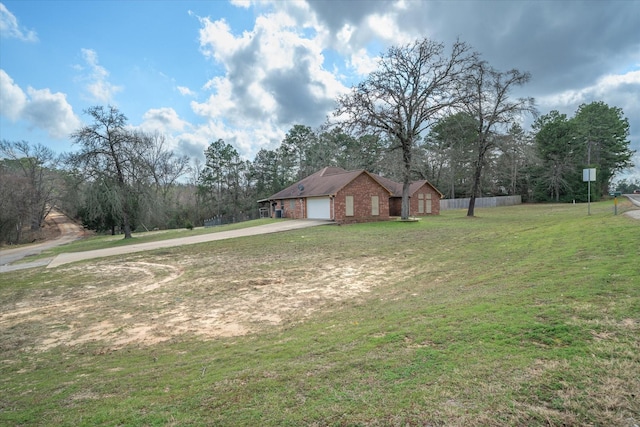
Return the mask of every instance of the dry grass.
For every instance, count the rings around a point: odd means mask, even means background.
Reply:
[[[365,263],[351,260],[336,260],[330,264],[281,269],[275,268],[284,261],[264,256],[240,263],[231,254],[202,258],[165,256],[151,257],[145,253],[114,264],[112,260],[98,260],[91,263],[59,269],[58,273],[69,283],[82,283],[82,286],[43,288],[16,299],[7,299],[0,303],[0,326],[26,338],[20,340],[20,347],[34,351],[45,351],[57,346],[70,346],[98,342],[107,349],[115,350],[131,344],[149,346],[181,336],[190,335],[208,339],[247,335],[271,326],[297,323],[337,301],[355,298],[394,276],[392,265],[386,260],[369,260]],[[191,272],[184,277],[185,270]]]

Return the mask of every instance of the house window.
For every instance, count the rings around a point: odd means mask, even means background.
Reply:
[[[374,216],[378,216],[379,214],[379,196],[372,196],[371,199],[372,206],[371,215]]]
[[[345,216],[354,216],[354,197],[352,196],[346,196],[345,203]]]
[[[432,212],[432,194],[430,193],[429,192],[426,196],[426,212],[427,214],[431,214]]]
[[[295,201],[294,199],[290,199],[289,202],[289,209],[291,210],[295,210]]]
[[[424,195],[425,194],[421,193],[419,194],[418,195],[418,213],[420,214],[424,214],[425,210],[424,199]]]

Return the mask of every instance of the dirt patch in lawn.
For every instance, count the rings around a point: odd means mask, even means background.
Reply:
[[[369,292],[386,278],[388,271],[380,260],[370,260],[356,265],[336,260],[313,267],[280,269],[265,263],[247,263],[239,266],[234,259],[218,257],[206,266],[191,265],[202,261],[185,259],[179,260],[157,257],[151,261],[141,258],[118,264],[103,261],[77,267],[66,267],[61,271],[66,283],[54,282],[0,302],[0,350],[29,350],[42,351],[61,346],[76,346],[95,342],[106,351],[129,345],[147,346],[189,335],[208,339],[246,335],[261,330],[303,321],[318,310],[331,310],[339,302],[357,297]]]

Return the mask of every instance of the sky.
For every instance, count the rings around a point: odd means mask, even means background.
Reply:
[[[269,0],[193,1],[151,0],[109,1],[3,0],[0,4],[0,140],[38,142],[60,153],[76,150],[68,135],[91,121],[84,111],[95,105],[115,105],[134,128],[164,134],[174,152],[202,158],[206,146],[220,138],[234,146],[243,157],[250,161],[261,148],[275,149],[295,124],[317,127],[334,111],[336,98],[361,81],[376,67],[376,58],[389,48],[425,38],[444,43],[448,50],[456,39],[466,42],[494,67],[505,71],[514,68],[532,73],[532,80],[514,95],[534,97],[540,115],[555,110],[573,117],[579,105],[599,100],[622,109],[629,122],[635,166],[620,177],[640,180],[640,0],[588,1],[492,1],[340,0],[306,1]]]

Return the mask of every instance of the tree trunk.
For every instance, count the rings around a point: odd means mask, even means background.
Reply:
[[[23,225],[21,220],[18,220],[17,224],[16,222],[16,239],[15,243],[18,244],[22,243],[20,241],[22,237],[22,227]]]
[[[412,155],[411,151],[413,147],[412,141],[402,141],[403,159],[404,166],[403,179],[403,189],[402,198],[401,219],[406,221],[409,217],[410,211],[409,197],[410,179],[411,161]]]
[[[124,231],[124,238],[127,239],[131,239],[131,224],[129,221],[129,209],[128,207],[122,211],[122,219]]]
[[[473,182],[472,191],[470,198],[469,206],[467,214],[468,217],[474,217],[475,204],[476,198],[479,191],[482,169],[483,160],[483,156],[478,156],[478,163],[476,164]]]
[[[455,170],[453,166],[453,162],[451,162],[451,166],[450,167],[451,171],[450,178],[450,198],[455,198]]]
[[[118,175],[118,182],[120,193],[120,197],[124,198],[123,199],[122,204],[122,217],[124,233],[124,239],[132,238],[130,220],[130,199],[128,196],[128,191],[126,181],[120,165],[119,161],[115,161]]]
[[[514,164],[512,182],[511,194],[509,195],[514,195],[516,194],[517,186],[517,180],[518,174],[517,165],[516,152],[514,149],[514,160],[513,158]]]
[[[405,177],[405,182],[403,182],[402,202],[401,217],[402,220],[407,220],[409,217],[409,195],[410,183]]]
[[[31,223],[30,227],[31,231],[39,231],[41,227],[41,222],[38,215],[34,213],[32,216]]]
[[[127,194],[127,190],[125,184],[121,182],[120,187],[121,197],[123,198],[122,207],[122,228],[124,232],[124,238],[127,239],[132,238],[131,226],[130,221],[130,214],[131,210],[130,205],[130,200]]]

